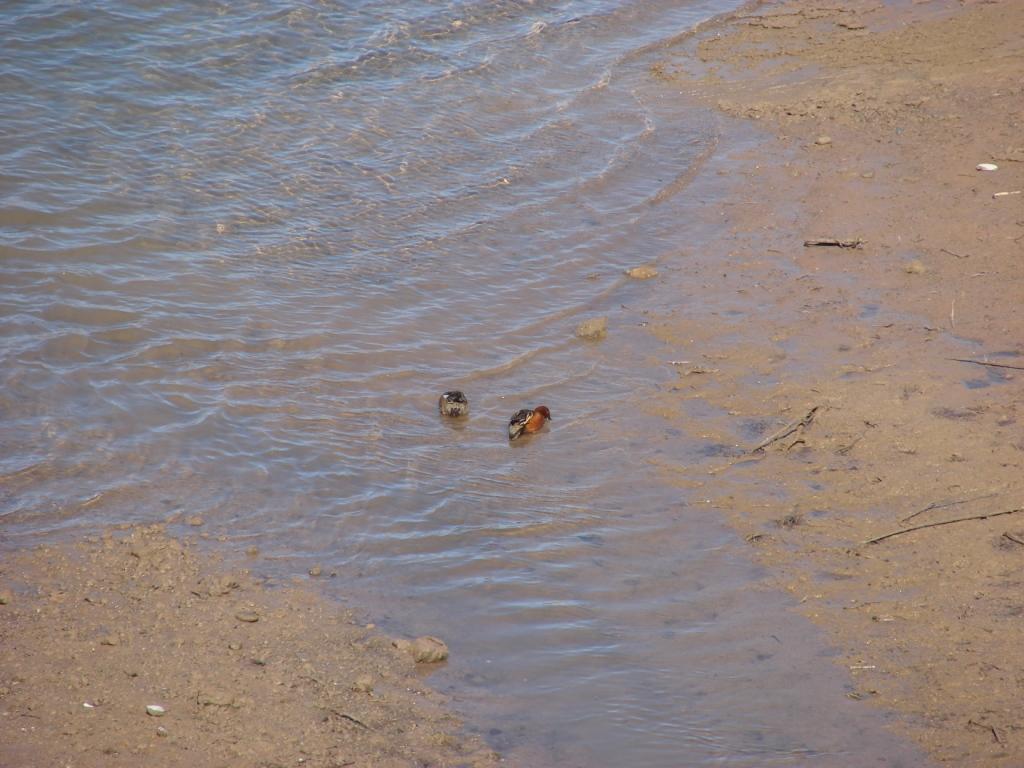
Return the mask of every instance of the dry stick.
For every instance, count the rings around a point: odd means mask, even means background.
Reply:
[[[983,520],[994,517],[1002,516],[1024,511],[1024,508],[1016,508],[1010,510],[992,513],[975,515],[948,520],[924,524],[891,532],[864,542],[865,545],[877,543],[889,538],[919,530],[973,520]]]
[[[970,359],[954,358],[946,358],[947,360],[978,365],[983,366],[1019,370],[1024,370],[1024,366],[1016,366],[1012,365],[995,363]]]
[[[970,502],[995,497],[997,493],[992,493],[981,496],[943,502],[938,502],[932,503],[920,510],[900,520],[901,523],[904,523],[923,513],[936,509],[948,507]]]
[[[801,419],[787,425],[772,435],[750,451],[751,455],[763,449],[769,445],[788,436],[798,429],[809,425],[813,420],[816,412],[819,410],[820,406],[815,406]]]
[[[365,729],[372,730],[369,726],[356,718],[352,716],[338,711],[334,709],[329,709],[330,713],[338,717],[361,727]]]
[[[973,726],[990,732],[996,743],[1002,745],[1003,742],[994,726],[983,724],[970,719],[967,724],[969,727]]]
[[[861,238],[851,239],[823,238],[812,238],[804,241],[804,247],[823,246],[829,246],[843,248],[860,248],[867,242]]]
[[[1008,532],[1003,532],[1002,536],[1010,541],[1018,544],[1024,546],[1024,541],[1014,536]]]

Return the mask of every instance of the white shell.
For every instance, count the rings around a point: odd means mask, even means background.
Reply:
[[[166,710],[162,706],[154,704],[146,705],[146,711],[148,715],[155,717],[159,717],[164,715]]]
[[[976,170],[983,171],[994,171],[998,169],[998,165],[991,163],[980,163],[976,166]]]

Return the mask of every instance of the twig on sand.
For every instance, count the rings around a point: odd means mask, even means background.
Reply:
[[[984,724],[975,721],[972,719],[968,721],[967,726],[981,729],[990,732],[995,742],[996,743],[1002,745],[1003,742],[994,726]]]
[[[947,360],[983,366],[1009,369],[1016,370],[1024,370],[1024,366],[1017,366],[1006,364],[995,363],[971,359],[955,358],[947,358]]]
[[[770,436],[750,451],[751,454],[755,453],[762,450],[773,443],[778,441],[788,436],[800,428],[805,428],[811,424],[820,406],[813,406],[804,417],[787,425]]]
[[[1012,514],[1024,511],[1024,507],[1004,511],[963,517],[919,525],[891,532],[875,538],[865,541],[864,544],[872,544],[877,543],[889,538],[908,533],[928,528],[943,526],[966,521],[977,520],[984,520],[990,518]]]
[[[1003,532],[1002,536],[1010,541],[1018,544],[1024,546],[1024,540],[1021,539],[1008,532]]]
[[[827,246],[842,248],[860,248],[867,242],[860,238],[848,239],[826,238],[811,238],[804,241],[804,247]]]
[[[334,709],[330,709],[329,712],[341,719],[343,719],[365,729],[372,730],[368,725],[352,716]]]
[[[970,502],[995,497],[997,493],[991,493],[975,497],[932,503],[920,510],[900,520],[901,523],[905,523],[923,513],[936,509],[944,508]]]

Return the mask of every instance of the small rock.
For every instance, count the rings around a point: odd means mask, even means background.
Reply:
[[[100,645],[111,646],[117,646],[119,643],[119,638],[115,635],[110,635],[103,637],[100,641]]]
[[[159,705],[154,704],[146,705],[146,713],[153,717],[162,717],[166,712],[165,708]]]
[[[927,271],[927,267],[919,260],[915,259],[906,265],[904,269],[907,274],[923,274]]]
[[[826,135],[818,136],[815,142],[816,145],[823,146],[830,145],[832,142],[832,138]]]
[[[449,657],[449,651],[447,645],[438,638],[430,636],[423,636],[412,641],[406,640],[393,640],[393,645],[400,650],[409,653],[417,663],[434,663],[443,661]]]
[[[240,642],[232,642],[228,644],[229,650],[236,651],[241,650],[242,646]]]
[[[358,677],[354,682],[352,687],[354,691],[368,694],[373,692],[374,688],[373,677],[367,673]]]
[[[197,515],[188,518],[187,523],[191,526],[196,527],[203,526],[204,522],[203,518]]]
[[[869,171],[861,173],[861,178],[868,180],[875,178],[875,173],[872,171]]]
[[[259,621],[260,617],[257,612],[249,610],[240,611],[235,614],[235,618],[239,621],[249,623],[254,623]]]
[[[601,317],[588,319],[578,324],[575,330],[575,334],[578,338],[590,340],[599,340],[604,338],[607,334],[607,326],[608,324],[607,317]]]
[[[246,554],[251,557],[258,556],[260,552],[259,548],[255,546],[251,546],[246,549]]]
[[[976,170],[983,171],[993,171],[998,170],[998,165],[991,163],[980,163],[976,166]]]
[[[311,568],[310,568],[308,572],[311,577],[318,577],[322,575],[322,567],[319,565],[317,565]]]
[[[13,593],[8,589],[2,589],[0,592],[0,605],[7,605],[13,602]]]
[[[651,279],[657,276],[658,274],[657,270],[653,267],[648,265],[641,265],[626,270],[625,274],[631,278],[639,280]]]
[[[159,737],[164,737],[168,736],[168,732],[166,728],[162,726],[157,726],[156,732]]]
[[[222,596],[228,594],[233,590],[238,588],[242,585],[236,578],[229,576],[224,576],[213,580],[204,585],[196,591],[196,594],[207,594],[211,596]]]
[[[235,696],[228,692],[217,690],[206,690],[197,694],[197,703],[201,706],[211,706],[230,707],[235,705]]]

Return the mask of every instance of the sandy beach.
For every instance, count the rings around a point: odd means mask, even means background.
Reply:
[[[705,214],[729,232],[713,249],[673,264],[687,285],[678,311],[650,317],[649,330],[678,350],[678,381],[644,406],[699,442],[732,447],[697,469],[665,460],[661,475],[721,508],[779,589],[830,638],[849,683],[833,695],[892,713],[892,728],[942,763],[960,766],[1024,765],[1023,674],[1024,452],[1020,391],[1024,373],[1024,135],[1024,2],[821,3],[798,0],[754,7],[708,25],[652,69],[651,75],[720,110],[726,133],[757,127],[763,140],[738,160],[739,195]],[[78,545],[36,548],[6,557],[0,567],[0,763],[6,765],[153,766],[489,766],[501,760],[482,740],[465,735],[443,696],[430,689],[428,672],[436,667],[319,594],[320,571],[295,584],[268,584],[253,576],[245,557],[218,561],[157,525],[110,530]],[[714,405],[698,420],[685,418],[689,403]]]
[[[1024,273],[1020,270],[1024,239],[1024,146],[1021,142],[1024,4],[1018,2],[882,4],[795,2],[769,5],[703,31],[683,55],[668,58],[657,72],[732,116],[753,121],[775,136],[746,160],[743,198],[722,209],[731,233],[718,252],[696,258],[684,270],[712,309],[741,299],[772,310],[743,328],[750,354],[714,355],[719,342],[737,330],[715,312],[692,309],[661,319],[657,331],[692,361],[659,408],[668,414],[691,398],[716,403],[725,415],[718,426],[703,418],[694,437],[729,443],[737,422],[749,426],[748,453],[724,459],[703,478],[681,466],[665,471],[679,483],[704,489],[770,569],[773,582],[792,593],[803,613],[828,631],[851,683],[842,695],[900,713],[894,725],[941,762],[962,766],[1014,766],[1024,761],[1019,705],[1022,693],[1021,568],[1024,562],[1020,389],[1024,366]],[[721,259],[735,266],[726,273],[705,267]]]
[[[423,653],[358,622],[352,613],[318,594],[312,583],[331,574],[314,571],[305,583],[270,584],[252,575],[245,562],[228,562],[196,554],[195,537],[174,538],[160,525],[114,530],[74,547],[44,547],[4,559],[0,651],[0,761],[4,766],[222,766],[226,765],[293,766],[484,766],[497,764],[497,756],[478,740],[463,735],[444,698],[423,684],[424,670],[443,662]],[[257,563],[258,552],[244,558]]]

